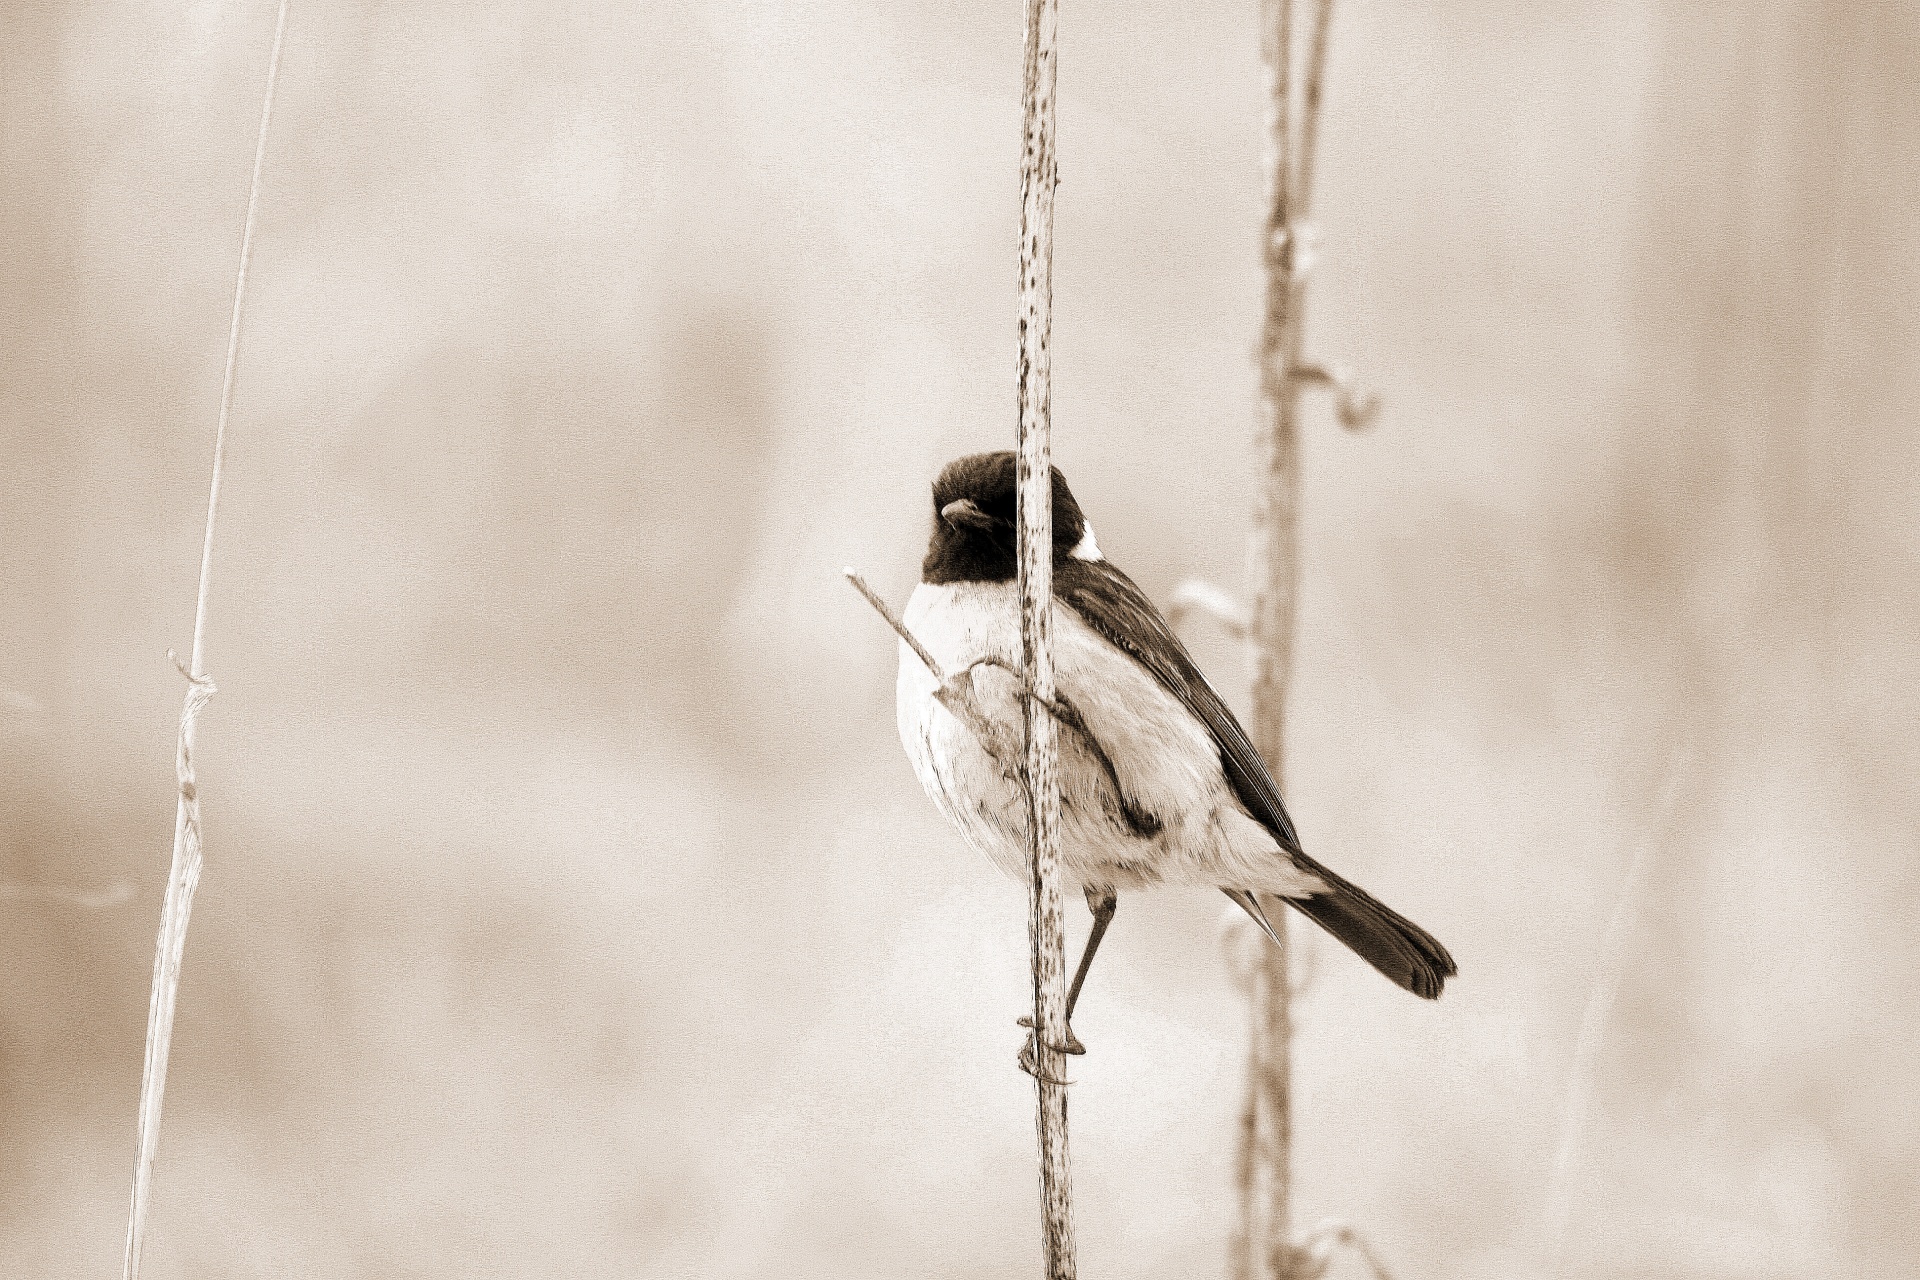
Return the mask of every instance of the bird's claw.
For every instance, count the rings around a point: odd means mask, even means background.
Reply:
[[[1067,1036],[1065,1045],[1050,1045],[1049,1047],[1060,1053],[1077,1056],[1084,1055],[1087,1051],[1085,1047],[1078,1039],[1069,1025],[1067,1029]],[[1019,1025],[1030,1030],[1034,1028],[1034,1020],[1029,1016],[1023,1016],[1017,1020]]]
[[[1071,1081],[1054,1077],[1045,1073],[1040,1067],[1036,1059],[1035,1048],[1035,1036],[1029,1035],[1022,1047],[1018,1060],[1018,1064],[1021,1070],[1039,1081],[1063,1087],[1069,1085]]]

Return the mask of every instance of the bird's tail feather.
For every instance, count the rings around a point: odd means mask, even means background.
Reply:
[[[1424,999],[1438,998],[1446,979],[1457,972],[1453,959],[1437,939],[1366,892],[1302,854],[1295,853],[1294,861],[1326,883],[1328,891],[1303,897],[1282,899],[1308,917],[1391,980]]]

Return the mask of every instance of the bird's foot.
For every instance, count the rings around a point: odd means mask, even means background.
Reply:
[[[1072,1083],[1068,1080],[1054,1077],[1045,1073],[1040,1067],[1036,1059],[1033,1037],[1029,1037],[1023,1044],[1018,1060],[1018,1065],[1021,1070],[1039,1081],[1064,1087]]]
[[[1069,1025],[1067,1029],[1067,1039],[1066,1044],[1049,1046],[1057,1052],[1076,1056],[1083,1055],[1087,1052],[1086,1048],[1078,1039]],[[1031,1030],[1034,1026],[1034,1020],[1029,1016],[1023,1016],[1018,1019],[1018,1025]]]
[[[1019,1066],[1024,1072],[1048,1083],[1066,1085],[1072,1082],[1047,1075],[1039,1068],[1037,1050],[1038,1035],[1032,1017],[1024,1016],[1017,1021],[1019,1025],[1029,1030],[1029,1034],[1023,1045],[1019,1058]],[[1048,1045],[1056,1052],[1068,1055],[1085,1055],[1086,1049],[1068,1026],[1067,1041],[1064,1045]]]

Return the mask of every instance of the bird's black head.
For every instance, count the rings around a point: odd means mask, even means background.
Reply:
[[[947,465],[933,485],[933,530],[923,568],[924,583],[1006,582],[1017,577],[1017,457],[1011,450],[966,456]],[[1093,559],[1100,556],[1084,517],[1060,470],[1052,469],[1053,548],[1056,561],[1071,554]]]

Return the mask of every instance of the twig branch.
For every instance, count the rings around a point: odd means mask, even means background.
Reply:
[[[1342,426],[1349,430],[1357,431],[1367,428],[1377,416],[1380,406],[1379,393],[1360,383],[1351,368],[1340,364],[1325,365],[1305,364],[1293,370],[1293,376],[1299,383],[1324,386],[1334,391],[1336,415]]]
[[[281,0],[278,8],[252,168],[232,309],[217,426],[198,584],[191,662],[183,667],[170,651],[169,656],[190,683],[182,707],[177,747],[177,808],[173,851],[157,942],[143,1067],[136,1161],[132,1184],[123,1271],[124,1280],[137,1280],[161,1117],[178,985],[192,903],[202,864],[199,805],[192,764],[197,718],[216,688],[204,672],[205,635],[214,537],[223,470],[225,441],[234,392],[241,323],[267,141],[289,2]]]
[[[1291,660],[1297,573],[1298,446],[1292,370],[1299,362],[1295,272],[1303,254],[1292,202],[1292,0],[1265,0],[1263,38],[1269,90],[1265,157],[1269,195],[1265,240],[1266,295],[1260,357],[1265,475],[1255,510],[1254,603],[1251,632],[1255,648],[1251,737],[1277,780],[1284,780],[1284,715]],[[1241,1206],[1250,1280],[1289,1280],[1293,1272],[1290,1240],[1291,1156],[1290,1009],[1286,919],[1283,912],[1272,921],[1280,944],[1267,949],[1252,976],[1248,1063],[1251,1124],[1243,1127]]]
[[[1316,0],[1305,86],[1305,97],[1298,160],[1294,175],[1298,206],[1297,216],[1304,217],[1310,204],[1314,178],[1322,94],[1333,4],[1333,0]]]
[[[1305,1275],[1302,1280],[1320,1280],[1342,1248],[1358,1255],[1368,1267],[1374,1280],[1393,1280],[1392,1276],[1365,1236],[1350,1224],[1331,1219],[1317,1227],[1300,1247]]]
[[[1051,714],[1070,726],[1091,735],[1076,708],[1056,698],[1043,696],[1022,678],[1020,671],[1012,664],[993,656],[977,659],[959,673],[948,675],[937,660],[888,604],[871,587],[856,569],[843,568],[843,574],[876,610],[942,686],[935,696],[942,697],[954,689],[970,682],[971,671],[982,666],[990,666],[1009,672],[1027,696],[1038,699]]]
[[[1235,639],[1247,640],[1251,627],[1251,617],[1247,609],[1222,588],[1203,580],[1191,579],[1179,584],[1171,594],[1166,612],[1169,623],[1177,632],[1189,617],[1197,613],[1208,617]]]
[[[865,598],[915,654],[932,675],[944,686],[948,678],[937,661],[886,602],[868,584],[858,570],[848,567],[843,569],[843,575]]]
[[[979,666],[990,665],[1013,671],[1008,664],[993,659],[976,662],[955,675],[948,675],[940,664],[889,605],[866,582],[856,570],[847,567],[842,573],[883,618],[935,678],[938,683],[933,696],[973,734],[1006,777],[1017,780],[1022,777],[1019,746],[985,711],[973,682],[972,673]]]

